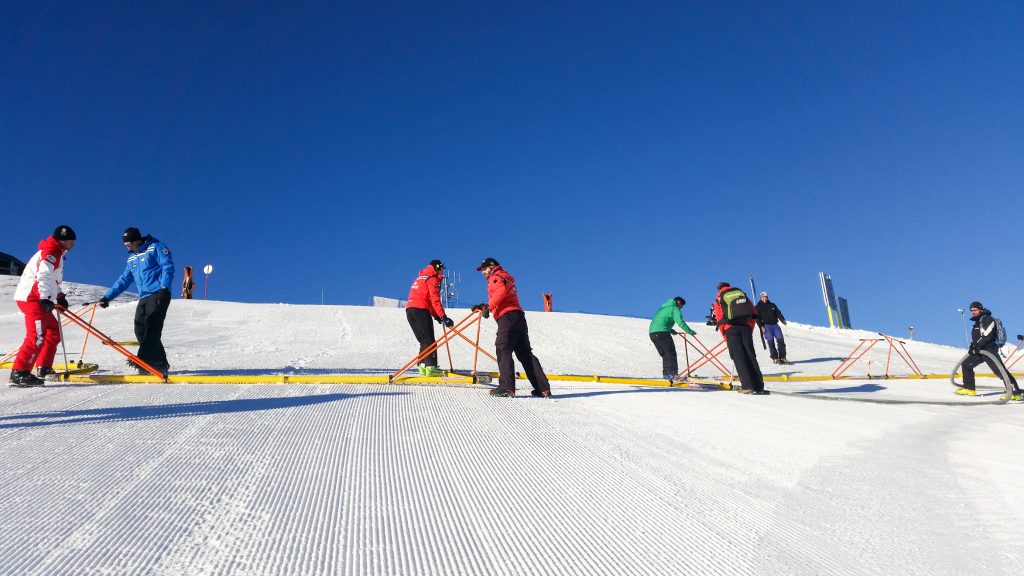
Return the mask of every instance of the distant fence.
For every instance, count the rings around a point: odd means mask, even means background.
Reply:
[[[371,300],[371,305],[375,307],[396,308],[403,308],[407,304],[405,300],[377,296],[373,296]]]

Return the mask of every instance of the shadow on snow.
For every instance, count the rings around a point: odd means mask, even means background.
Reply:
[[[78,423],[151,420],[156,419],[261,411],[304,407],[360,397],[395,396],[408,394],[408,392],[372,392],[356,394],[344,394],[340,393],[286,397],[238,399],[143,406],[119,406],[79,410],[68,410],[0,416],[0,429],[11,428],[26,428]]]
[[[795,364],[814,363],[819,362],[838,361],[842,361],[846,359],[845,357],[823,357],[819,358],[815,358],[802,360],[791,361],[790,364]]]
[[[792,394],[806,395],[817,394],[846,393],[853,393],[876,392],[887,389],[886,387],[875,384],[868,383],[857,386],[853,386],[842,388],[821,388],[816,390],[796,391]]]

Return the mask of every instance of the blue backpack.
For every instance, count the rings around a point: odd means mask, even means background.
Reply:
[[[1006,332],[1002,322],[998,318],[993,317],[995,324],[995,330],[996,334],[995,339],[995,343],[998,347],[1002,347],[1006,344],[1007,340],[1006,336]]]

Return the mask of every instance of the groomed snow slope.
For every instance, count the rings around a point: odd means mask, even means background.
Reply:
[[[51,384],[42,389],[0,389],[1,574],[1021,574],[1024,548],[1018,536],[1024,524],[1022,406],[891,405],[818,400],[837,397],[954,401],[948,381],[855,381],[769,384],[768,388],[801,394],[746,397],[736,393],[553,382],[556,400],[490,398],[482,387],[370,385],[112,385]],[[164,332],[173,372],[219,373],[381,373],[401,365],[417,349],[401,310],[256,304],[174,301]],[[643,320],[590,315],[527,313],[536,352],[548,372],[654,377],[661,369]],[[794,366],[762,365],[765,373],[828,374],[865,334],[790,324],[785,328]],[[23,336],[22,322],[10,297],[15,279],[0,278],[0,349],[14,348]],[[947,372],[962,354],[959,350],[914,342],[907,346],[925,372]],[[96,325],[117,339],[132,339],[133,303],[97,312]],[[124,361],[92,344],[85,358],[116,374]],[[465,345],[452,346],[456,367],[469,367]],[[81,332],[67,329],[68,352],[80,351]],[[486,322],[481,341],[492,347],[494,322]],[[694,322],[704,342],[716,342],[711,329]],[[872,359],[873,372],[882,372],[883,350]],[[866,373],[864,360],[850,373]]]

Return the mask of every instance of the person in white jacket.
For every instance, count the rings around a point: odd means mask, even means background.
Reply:
[[[68,308],[68,303],[60,287],[63,277],[65,254],[75,246],[76,234],[69,226],[61,225],[54,230],[53,234],[39,243],[39,249],[27,263],[15,292],[14,299],[25,318],[26,336],[14,362],[10,378],[10,387],[43,386],[43,377],[54,372],[52,365],[60,339],[59,323],[52,313],[55,307]],[[38,377],[30,372],[34,365],[38,370]]]

